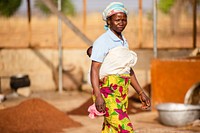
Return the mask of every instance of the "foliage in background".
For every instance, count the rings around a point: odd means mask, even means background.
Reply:
[[[173,5],[175,1],[176,0],[159,0],[158,7],[162,12],[167,14],[168,12],[169,14],[170,9]]]
[[[62,12],[67,15],[71,15],[71,16],[75,15],[75,8],[71,1],[69,0],[61,0],[61,12]],[[35,5],[37,7],[44,13],[47,15],[50,15],[51,13],[51,12],[48,8],[48,7],[44,5],[42,1],[38,0],[36,0]],[[52,1],[56,6],[57,7],[58,5],[57,1],[59,0],[52,0]]]
[[[21,4],[22,0],[0,0],[0,15],[5,17],[9,17],[13,15],[15,15],[13,14],[17,11]]]

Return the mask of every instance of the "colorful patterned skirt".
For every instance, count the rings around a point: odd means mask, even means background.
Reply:
[[[128,74],[125,74],[121,75],[113,75],[107,76],[105,81],[103,82],[105,83],[100,83],[100,92],[101,92],[106,104],[106,113],[104,116],[104,120],[103,124],[102,133],[134,133],[133,127],[129,118],[127,114],[128,102],[128,88],[130,84],[130,75]]]

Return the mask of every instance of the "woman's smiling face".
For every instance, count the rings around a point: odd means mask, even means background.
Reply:
[[[117,13],[108,18],[108,23],[110,27],[111,30],[116,34],[121,34],[121,33],[125,28],[127,24],[127,15],[124,13],[120,12],[118,13]]]

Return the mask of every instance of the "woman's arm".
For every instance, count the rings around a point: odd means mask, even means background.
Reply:
[[[131,85],[139,95],[140,100],[142,103],[142,108],[144,109],[148,109],[151,105],[150,99],[149,98],[142,89],[138,82],[138,81],[132,68],[131,67],[130,73]]]
[[[94,61],[92,61],[91,68],[91,74],[90,72],[91,76],[90,75],[91,79],[91,82],[94,93],[94,95],[96,98],[95,103],[96,109],[100,112],[105,112],[105,103],[103,98],[102,97],[101,92],[100,94],[99,81],[99,72],[101,65],[101,63]]]

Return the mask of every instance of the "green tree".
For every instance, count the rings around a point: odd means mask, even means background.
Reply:
[[[10,17],[15,14],[17,10],[18,10],[22,3],[22,0],[0,0],[0,16]],[[72,16],[76,14],[74,5],[72,3],[70,0],[61,0],[61,9],[63,10],[61,10],[64,14],[68,15],[72,15]],[[38,8],[44,13],[48,15],[52,14],[51,13],[49,9],[41,2],[43,1],[37,0],[36,1],[35,6]],[[57,0],[52,0],[54,4],[58,5],[57,4]]]
[[[75,8],[71,1],[69,0],[61,0],[61,12],[62,12],[67,15],[73,15],[71,16],[75,15]],[[37,7],[44,13],[47,15],[50,15],[51,13],[51,12],[48,8],[42,1],[38,0],[36,0],[35,5]],[[52,1],[57,7],[57,1],[59,0],[52,0]]]
[[[16,11],[17,11],[20,6],[22,2],[22,0],[0,0],[0,16],[10,17],[10,16],[14,15]]]
[[[169,13],[172,6],[173,6],[174,2],[174,0],[160,0],[158,4],[158,8],[164,13]]]
[[[170,26],[171,25],[170,29],[172,34],[175,34],[179,28],[179,21],[181,13],[184,9],[185,12],[187,9],[191,9],[191,6],[193,6],[193,4],[194,0],[159,0],[158,5],[158,9],[162,12],[166,14],[169,14],[171,18],[171,22]],[[196,1],[198,5],[200,4],[200,0],[198,0]],[[190,8],[186,8],[186,7],[190,7]]]

